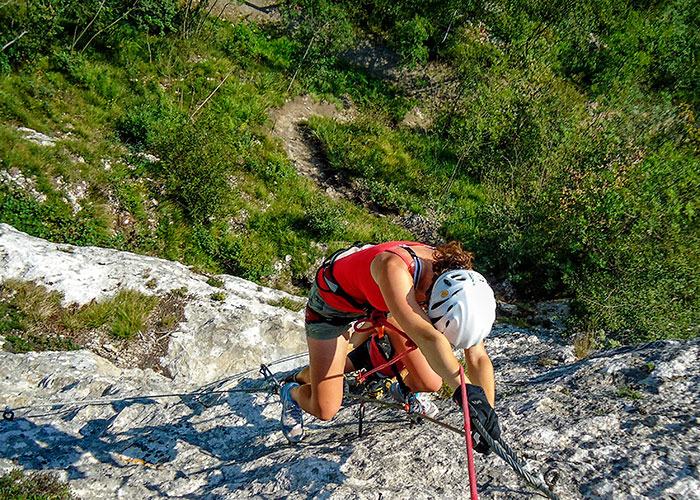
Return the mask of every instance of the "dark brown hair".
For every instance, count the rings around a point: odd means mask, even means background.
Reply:
[[[433,270],[435,278],[448,270],[455,269],[461,269],[472,270],[473,254],[464,250],[460,242],[452,241],[448,243],[436,246],[433,255]]]

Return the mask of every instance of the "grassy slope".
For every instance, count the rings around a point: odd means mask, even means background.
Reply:
[[[698,266],[700,261],[697,225],[698,140],[691,73],[681,65],[651,66],[647,58],[672,59],[674,47],[692,50],[692,38],[675,36],[691,24],[676,1],[662,17],[653,8],[623,11],[599,1],[604,20],[594,11],[563,10],[553,17],[523,8],[476,11],[455,24],[448,44],[432,46],[453,69],[460,93],[439,112],[428,135],[395,127],[412,103],[398,91],[331,56],[345,32],[321,29],[314,55],[301,70],[292,92],[313,92],[336,101],[349,93],[362,118],[349,126],[314,118],[309,125],[321,143],[332,166],[357,180],[372,201],[390,211],[437,214],[446,221],[442,231],[476,249],[478,263],[493,275],[512,280],[522,293],[543,297],[573,295],[576,327],[597,336],[613,330],[629,341],[698,334]],[[278,144],[267,136],[265,109],[282,104],[289,79],[307,46],[304,38],[273,28],[262,29],[251,24],[204,23],[202,32],[186,37],[129,35],[84,53],[56,49],[26,69],[5,75],[0,83],[2,170],[22,172],[47,199],[41,203],[16,186],[0,185],[0,219],[39,236],[81,244],[99,244],[177,259],[209,271],[234,273],[265,283],[287,284],[301,280],[322,252],[316,241],[335,248],[347,241],[408,237],[401,229],[346,202],[331,201],[295,172]],[[443,33],[418,13],[412,22],[394,14],[372,18],[373,29],[410,50],[409,59],[427,58],[429,51],[412,49]],[[61,138],[53,149],[28,144],[15,129],[21,124]],[[65,193],[85,182],[85,196],[77,213],[65,200]],[[288,254],[293,258],[279,276],[273,272],[273,263]],[[588,23],[605,25],[593,47]],[[677,89],[664,81],[663,71],[677,73]],[[135,154],[145,150],[161,159],[152,163]],[[640,45],[646,36],[658,36],[660,45]],[[200,110],[199,106],[224,78],[226,82]],[[639,52],[641,46],[662,52]],[[405,7],[385,5],[387,12]]]
[[[180,260],[214,272],[228,272],[263,281],[272,273],[272,263],[288,254],[294,256],[279,285],[304,275],[322,251],[311,242],[318,241],[333,247],[349,241],[408,237],[404,231],[346,202],[328,199],[293,169],[280,146],[267,136],[266,109],[283,103],[293,45],[284,37],[273,38],[254,26],[210,25],[202,37],[182,40],[175,36],[150,40],[148,50],[143,38],[128,40],[114,54],[63,54],[41,58],[31,71],[8,74],[0,83],[2,166],[8,171],[20,171],[46,199],[42,204],[11,184],[0,187],[1,219],[40,237],[80,244],[99,244]],[[32,144],[23,139],[15,127],[26,126],[60,139],[52,149]],[[85,182],[85,196],[76,215],[65,200],[65,192],[74,188]],[[190,116],[227,74],[227,81],[190,121]],[[161,161],[152,163],[135,154],[144,151],[155,154]]]

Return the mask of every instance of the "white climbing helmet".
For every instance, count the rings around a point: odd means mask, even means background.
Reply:
[[[480,343],[489,333],[495,320],[496,304],[493,291],[483,276],[476,271],[459,269],[447,271],[438,277],[434,284],[429,298],[428,315],[436,329],[442,332],[454,347],[467,349]]]

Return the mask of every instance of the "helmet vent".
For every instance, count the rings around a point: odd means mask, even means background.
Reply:
[[[448,300],[450,299],[447,299],[437,302],[431,306],[431,310],[434,310],[439,307],[443,304]]]

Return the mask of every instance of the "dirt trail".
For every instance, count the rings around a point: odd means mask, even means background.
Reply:
[[[316,102],[310,95],[302,95],[289,100],[282,107],[269,110],[268,115],[273,122],[272,135],[281,139],[285,150],[299,173],[312,179],[318,187],[329,196],[335,198],[346,198],[381,216],[392,216],[395,223],[403,226],[419,240],[435,244],[440,239],[438,233],[439,223],[417,214],[411,214],[403,216],[391,214],[369,202],[364,191],[354,183],[348,181],[342,174],[330,171],[318,140],[303,123],[316,115],[331,118],[341,123],[347,123],[355,120],[356,112],[351,103],[346,103],[341,110],[334,105],[325,101]]]
[[[355,111],[353,105],[346,104],[341,110],[332,104],[325,101],[316,102],[310,95],[300,95],[286,102],[282,107],[269,110],[268,115],[273,123],[272,135],[282,140],[284,148],[299,173],[312,179],[323,190],[328,192],[329,187],[334,193],[339,184],[337,176],[331,176],[325,167],[326,161],[317,139],[310,132],[303,122],[307,121],[313,116],[321,116],[331,118],[341,123],[351,122],[355,117]]]
[[[417,214],[395,215],[375,205],[367,199],[367,193],[340,173],[331,171],[318,140],[304,123],[314,116],[328,117],[342,123],[348,123],[356,118],[357,112],[349,99],[340,107],[325,101],[317,101],[308,95],[301,95],[287,101],[282,107],[268,110],[268,115],[273,124],[271,134],[281,139],[284,148],[298,173],[312,179],[319,189],[334,199],[345,198],[380,216],[391,216],[396,224],[402,225],[418,239],[431,243],[439,242],[438,229],[440,225],[434,216],[425,217]],[[366,69],[375,76],[403,89],[409,97],[438,106],[444,99],[444,94],[454,93],[454,85],[441,67],[435,65],[409,70],[402,66],[401,58],[382,43],[375,40],[365,40],[343,54],[345,59]],[[280,18],[276,0],[255,0],[243,1],[217,0],[212,13],[235,22],[248,20],[258,22],[277,22]],[[409,111],[400,125],[427,131],[431,123],[431,111],[417,106]],[[431,98],[429,94],[437,94],[437,99]]]
[[[246,1],[234,0],[215,0],[211,11],[212,15],[216,16],[236,22],[245,21],[252,21],[260,23],[278,21],[280,18],[278,11],[278,0],[250,0]]]

